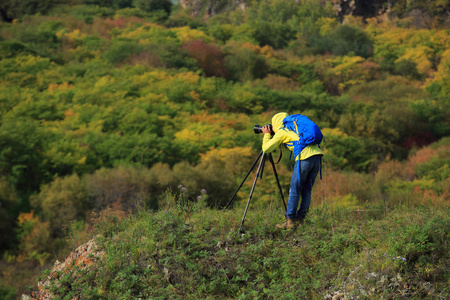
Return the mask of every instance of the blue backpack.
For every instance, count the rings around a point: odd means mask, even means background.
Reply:
[[[313,145],[319,145],[323,139],[323,135],[318,126],[306,116],[299,114],[296,114],[285,117],[283,120],[283,124],[285,126],[281,129],[287,129],[294,132],[299,136],[299,140],[287,143],[288,146],[292,146],[295,148],[291,154],[291,158],[294,153],[294,158],[299,156],[299,165],[300,163],[300,156],[301,152],[306,146]],[[299,168],[299,174],[300,172],[300,166]],[[300,173],[299,176],[300,179]]]

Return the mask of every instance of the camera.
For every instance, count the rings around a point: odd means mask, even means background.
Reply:
[[[262,133],[262,128],[264,127],[258,124],[255,124],[254,129],[255,134],[258,134]],[[266,124],[265,126],[268,126],[270,130],[271,135],[274,135],[272,124],[268,123],[270,124]]]

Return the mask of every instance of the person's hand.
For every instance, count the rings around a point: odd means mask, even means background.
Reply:
[[[262,132],[265,134],[271,134],[271,131],[269,126],[267,125],[266,125],[262,127]]]

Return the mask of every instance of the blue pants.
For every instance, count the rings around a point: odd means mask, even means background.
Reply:
[[[296,161],[292,175],[289,194],[286,217],[293,219],[295,218],[303,220],[308,212],[311,200],[311,194],[314,183],[321,166],[321,156],[316,155],[300,161],[301,166],[300,169],[300,181],[298,177],[299,175],[298,168],[300,164]],[[300,207],[297,212],[299,201],[301,195],[301,202]]]

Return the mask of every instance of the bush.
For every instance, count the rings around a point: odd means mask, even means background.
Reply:
[[[373,55],[373,43],[369,36],[361,29],[357,27],[346,25],[341,25],[327,35],[318,38],[317,36],[311,37],[310,44],[313,48],[317,48],[323,54],[327,52],[340,56],[349,55],[355,55],[367,58]]]
[[[0,42],[0,55],[3,59],[23,55],[30,54],[32,55],[36,53],[25,44],[17,41],[11,40],[7,40],[5,41]]]
[[[16,216],[16,212],[19,200],[16,191],[12,185],[5,180],[5,178],[0,177],[0,235],[3,237],[0,241],[0,255],[2,251],[9,248],[14,239],[14,235],[10,233],[13,231],[14,223]]]
[[[266,62],[266,59],[261,55],[255,53],[252,49],[239,47],[240,48],[228,47],[224,49],[225,55],[225,63],[228,69],[229,79],[236,80],[245,81],[252,80],[265,77],[268,73],[269,68]]]
[[[407,60],[403,59],[399,61],[394,63],[393,72],[394,74],[416,79],[420,79],[421,77],[417,69],[417,64],[414,62]]]
[[[164,11],[167,15],[170,15],[172,5],[171,1],[167,0],[137,0],[136,2],[136,6],[142,10],[148,12],[152,12],[160,10]]]
[[[289,43],[289,42],[295,38],[295,32],[288,25],[280,23],[267,21],[257,21],[252,27],[254,31],[253,35],[256,41],[258,41],[260,46],[269,45],[276,49],[285,48]]]
[[[5,176],[15,186],[16,190],[25,193],[38,189],[41,183],[46,182],[49,174],[44,171],[45,167],[45,161],[42,152],[44,141],[49,137],[48,133],[41,128],[38,123],[27,118],[17,118],[13,120],[3,120],[0,129],[0,176]]]
[[[40,193],[32,197],[31,201],[34,207],[39,208],[46,220],[50,221],[52,230],[61,234],[62,226],[68,222],[79,218],[83,218],[89,207],[89,203],[87,197],[84,182],[76,175],[72,175],[61,178],[58,178],[54,181],[42,187]]]
[[[111,208],[129,211],[135,211],[139,208],[157,208],[157,198],[167,187],[167,183],[159,184],[158,175],[154,171],[143,168],[139,168],[128,166],[121,166],[113,169],[101,168],[91,175],[87,175],[83,179],[86,185],[86,193],[89,198],[89,203],[91,208],[97,211],[101,211],[107,208]]]
[[[185,43],[182,47],[182,49],[188,52],[190,56],[196,59],[199,66],[204,71],[207,76],[226,77],[226,70],[224,64],[224,58],[220,48],[211,44],[206,44],[205,42],[198,40]]]
[[[109,7],[105,7],[90,5],[78,5],[71,7],[72,8],[68,11],[68,15],[72,16],[85,22],[89,24],[92,24],[95,18],[99,18],[112,17],[115,15],[115,11],[113,8]]]
[[[330,164],[333,168],[343,170],[351,170],[359,172],[362,172],[370,170],[370,168],[375,166],[379,159],[383,157],[386,150],[384,146],[379,142],[371,140],[367,138],[358,138],[344,134],[338,130],[332,130],[324,129],[323,132],[324,136],[323,147],[325,147],[325,155],[324,162]]]
[[[137,53],[141,50],[142,46],[133,41],[126,41],[114,40],[107,51],[104,52],[103,57],[110,63],[114,64],[122,62],[133,54]]]
[[[4,21],[8,21],[9,22],[13,20],[21,17],[25,15],[33,15],[38,13],[43,14],[47,13],[55,4],[57,4],[58,0],[3,0],[0,4],[0,15]]]
[[[10,300],[17,299],[17,293],[18,293],[17,289],[12,287],[0,285],[0,298],[6,300]]]

